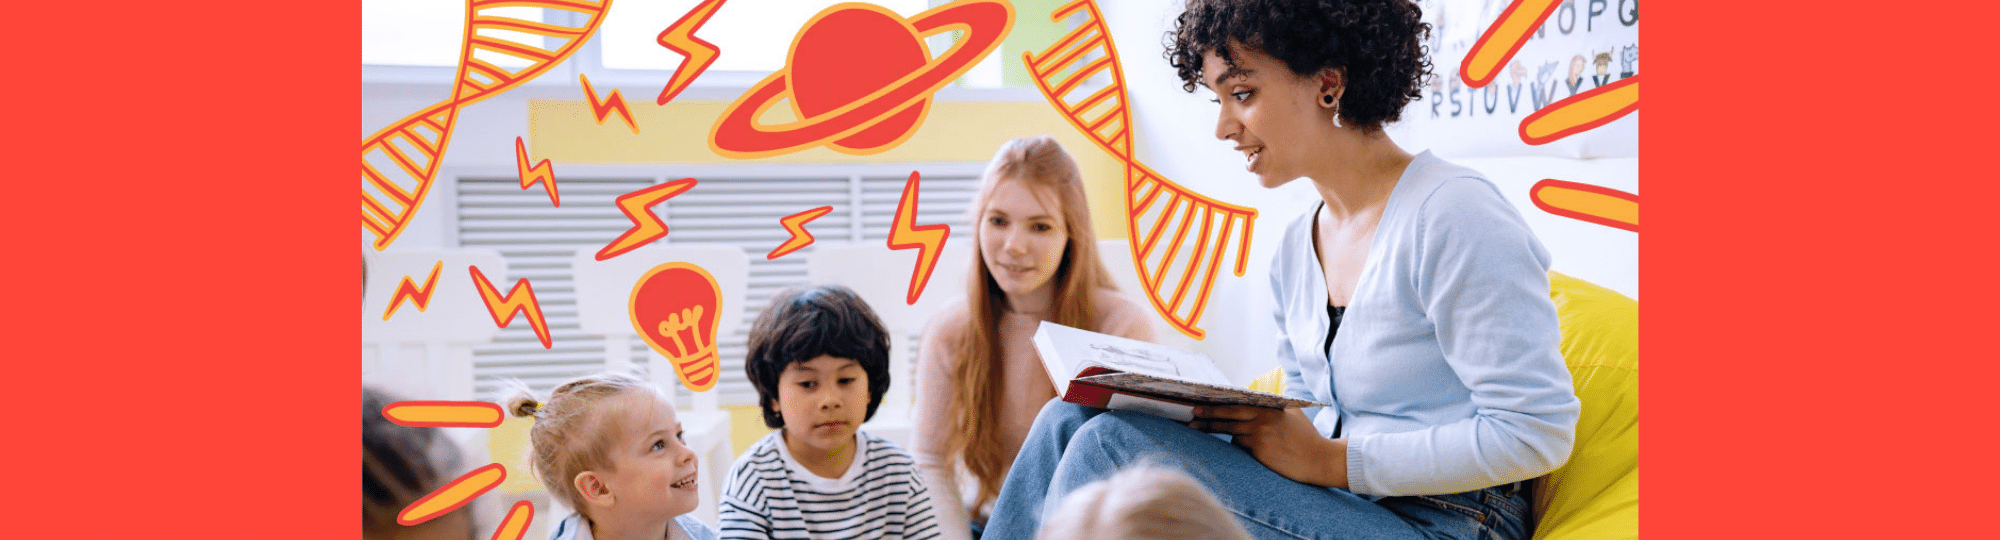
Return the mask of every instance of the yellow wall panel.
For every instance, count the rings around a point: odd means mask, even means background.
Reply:
[[[564,163],[629,164],[832,163],[988,161],[1001,143],[1011,138],[1041,134],[1053,134],[1077,160],[1084,176],[1094,224],[1100,238],[1124,238],[1123,165],[1090,142],[1046,103],[996,102],[935,102],[914,135],[902,144],[879,154],[864,156],[847,155],[823,147],[754,160],[738,160],[720,157],[709,150],[707,139],[711,127],[728,103],[716,101],[672,102],[664,106],[632,102],[631,111],[642,132],[636,135],[613,113],[602,126],[596,122],[586,100],[536,100],[530,102],[529,149],[533,160],[552,159],[559,174]],[[766,115],[766,124],[787,122],[782,105]]]

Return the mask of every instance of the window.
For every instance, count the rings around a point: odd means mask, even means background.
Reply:
[[[455,69],[465,27],[466,7],[464,0],[363,0],[363,48],[364,80],[449,83]],[[727,0],[696,34],[723,51],[694,86],[745,88],[784,66],[793,36],[812,16],[840,0]],[[684,59],[681,55],[658,44],[657,35],[702,0],[661,0],[650,2],[613,2],[594,38],[559,68],[582,73],[603,84],[620,82],[630,85],[664,84]],[[1017,64],[1019,53],[1003,47],[990,54],[955,83],[959,87],[996,88],[1007,86],[1002,70],[1009,57]],[[582,25],[581,15],[559,10],[525,7],[504,7],[482,11],[534,21]],[[906,17],[925,11],[942,0],[880,0],[875,3]],[[553,48],[542,36],[516,32],[482,30],[482,34]],[[943,32],[926,38],[933,56],[949,48],[957,33]],[[525,61],[514,57],[487,60],[506,68],[524,67]],[[537,80],[574,82],[574,76],[544,76]]]
[[[363,64],[455,68],[461,50],[466,21],[466,3],[461,0],[363,0],[362,54]],[[524,7],[501,7],[489,9],[487,13],[544,23],[544,9]],[[486,31],[492,37],[513,41],[541,45],[544,38],[526,32]],[[524,60],[504,55],[486,59],[502,67],[518,68],[530,65]]]

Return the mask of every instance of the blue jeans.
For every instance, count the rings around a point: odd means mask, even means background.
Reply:
[[[1142,413],[1105,410],[1052,400],[1039,414],[1005,480],[984,533],[984,540],[1032,540],[1038,532],[1042,516],[1055,510],[1064,494],[1140,461],[1181,469],[1207,486],[1252,536],[1262,539],[1372,539],[1383,538],[1526,539],[1531,535],[1526,481],[1464,493],[1434,496],[1364,497],[1340,488],[1326,488],[1296,482],[1278,475],[1237,446],[1168,419]]]

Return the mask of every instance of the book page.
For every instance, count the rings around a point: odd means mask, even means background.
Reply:
[[[1092,363],[1119,371],[1143,373],[1159,376],[1179,378],[1183,376],[1174,361],[1155,351],[1112,343],[1088,343],[1087,348],[1090,353],[1085,362]]]
[[[1065,379],[1073,377],[1083,369],[1093,365],[1115,370],[1213,384],[1228,384],[1227,376],[1205,355],[1146,342],[1084,330],[1044,321],[1036,331],[1035,340],[1053,379]],[[1059,394],[1066,385],[1067,380],[1056,381]],[[1050,362],[1051,356],[1057,356],[1062,369]]]
[[[1142,412],[1181,422],[1187,422],[1193,420],[1193,406],[1174,403],[1122,394],[1113,394],[1110,398],[1106,408],[1110,409]]]
[[[1071,342],[1058,342],[1050,333],[1039,330],[1032,336],[1032,341],[1053,386],[1057,396],[1065,396],[1071,380],[1082,371],[1081,360],[1088,355]]]

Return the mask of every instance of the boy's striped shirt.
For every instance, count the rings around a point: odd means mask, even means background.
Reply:
[[[929,492],[922,482],[910,453],[892,442],[858,431],[855,460],[840,479],[825,479],[806,470],[785,450],[781,430],[763,437],[733,463],[720,503],[719,531],[722,538],[746,540],[785,539],[845,540],[856,539],[933,539],[941,535],[932,510]]]

